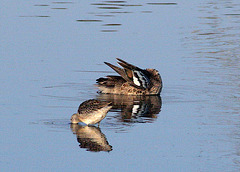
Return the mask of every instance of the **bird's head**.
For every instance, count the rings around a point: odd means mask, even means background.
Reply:
[[[72,124],[76,124],[80,122],[79,115],[80,114],[76,113],[72,115],[71,118],[71,122]]]

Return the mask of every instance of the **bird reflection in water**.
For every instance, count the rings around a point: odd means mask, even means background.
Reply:
[[[85,148],[88,150],[86,151],[98,152],[103,151],[108,152],[112,151],[112,147],[108,142],[105,135],[101,132],[100,128],[93,126],[83,126],[76,124],[71,124],[71,126],[70,126],[73,133],[74,135],[75,133],[77,137],[77,141],[80,143],[79,147],[81,148]]]
[[[119,112],[121,115],[120,119],[122,122],[135,123],[145,123],[154,121],[154,119],[156,119],[158,114],[160,113],[162,104],[161,97],[159,96],[129,96],[123,95],[103,94],[99,94],[97,98],[98,100],[107,101],[111,101],[112,103],[112,107],[110,111],[111,112]]]

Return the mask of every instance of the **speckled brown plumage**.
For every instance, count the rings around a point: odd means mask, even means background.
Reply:
[[[93,99],[91,99],[86,101],[79,105],[78,112],[72,115],[71,119],[71,123],[75,123],[82,122],[88,125],[97,124],[95,123],[100,123],[100,121],[104,119],[107,113],[111,108],[111,102],[106,102]]]
[[[85,115],[90,114],[98,110],[107,106],[111,104],[111,102],[105,102],[94,99],[90,99],[90,100],[85,101],[82,103],[80,105],[78,109],[78,113],[80,114],[84,114],[82,115],[87,114]]]
[[[120,76],[117,76],[109,75],[104,78],[100,78],[96,80],[97,82],[97,86],[100,90],[99,93],[112,94],[136,95],[159,95],[162,89],[162,80],[160,75],[156,69],[142,69],[138,67],[128,63],[118,58],[116,59],[119,60],[118,64],[124,68],[120,68],[109,63],[105,62],[107,65],[117,72]]]

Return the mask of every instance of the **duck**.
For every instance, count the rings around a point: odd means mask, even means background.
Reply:
[[[94,99],[89,99],[91,100],[87,100],[80,104],[79,109],[78,107],[78,112],[72,115],[70,120],[72,124],[76,124],[80,122],[82,122],[89,126],[89,125],[93,125],[97,123],[98,123],[98,127],[100,123],[106,116],[106,115],[108,112],[112,107],[112,102],[107,102]]]
[[[149,68],[145,69],[142,69],[127,62],[119,58],[115,58],[119,61],[117,62],[122,68],[116,66],[111,64],[112,63],[104,62],[104,63],[111,68],[121,76],[112,75],[108,75],[105,77],[101,77],[96,80],[96,85],[99,89],[98,93],[107,94],[129,95],[160,95],[163,86],[161,77],[158,71],[159,70]]]

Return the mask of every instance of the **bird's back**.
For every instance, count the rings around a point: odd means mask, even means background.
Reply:
[[[89,99],[91,100],[88,100],[84,102],[81,104],[80,105],[78,111],[79,114],[89,114],[97,111],[111,104],[111,102],[105,102],[94,99]]]

